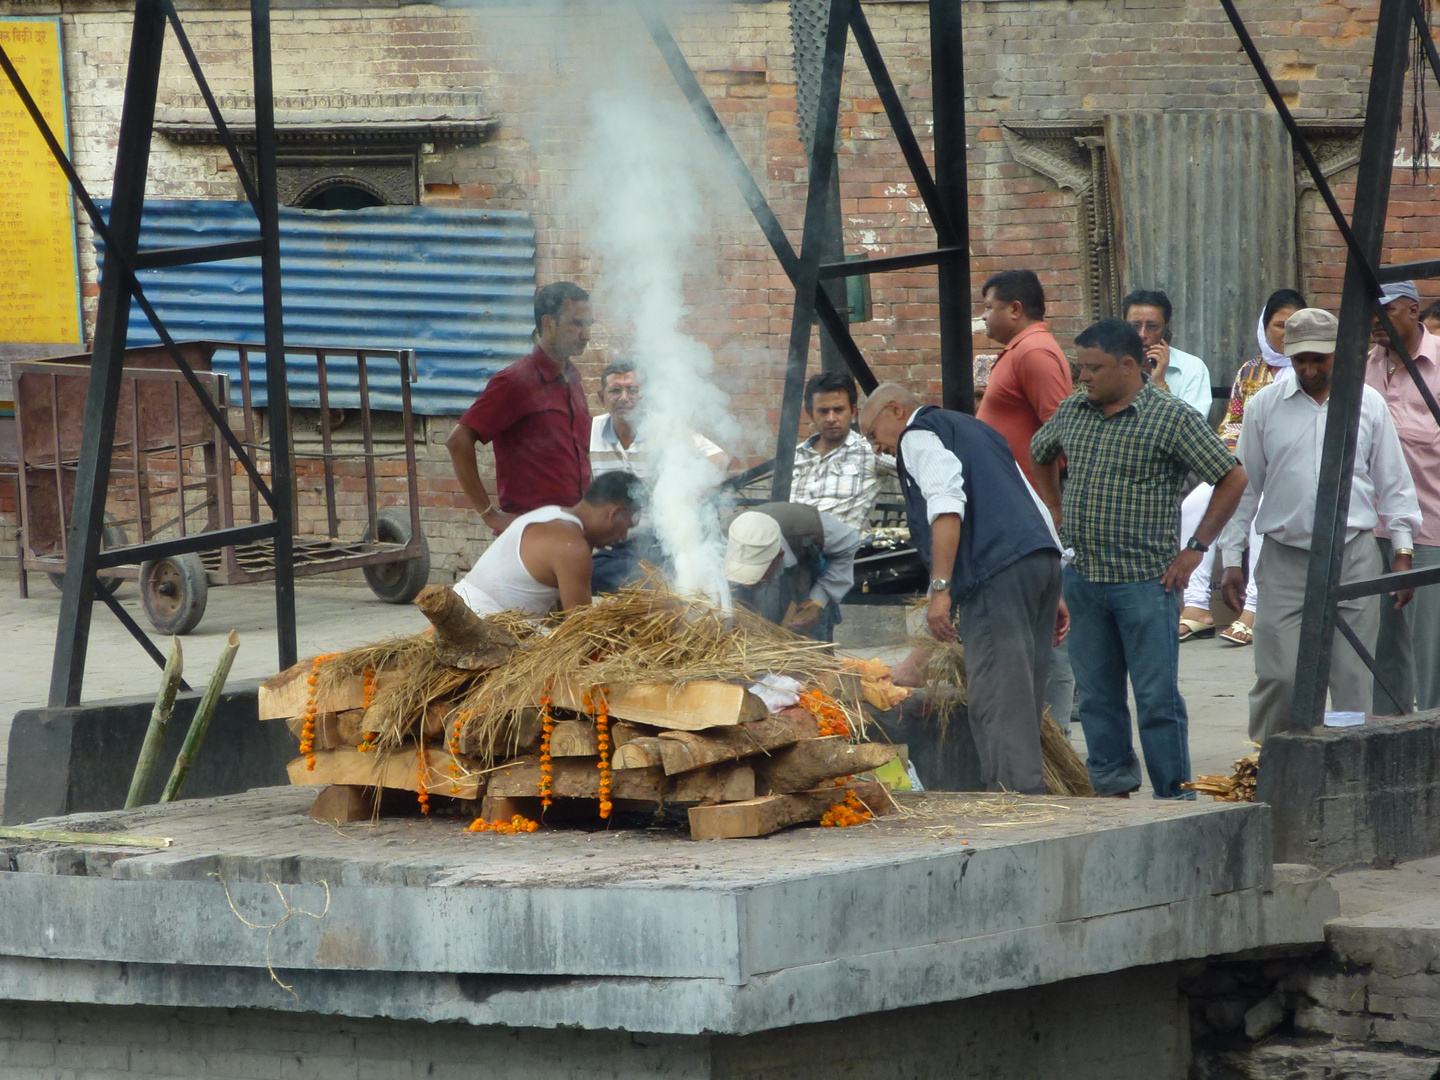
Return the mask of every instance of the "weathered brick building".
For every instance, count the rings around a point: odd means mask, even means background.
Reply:
[[[1344,254],[1315,193],[1300,176],[1219,4],[1164,0],[955,0],[964,4],[973,281],[1002,268],[1032,267],[1048,288],[1052,326],[1063,342],[1135,286],[1165,286],[1177,300],[1177,342],[1206,356],[1222,384],[1254,346],[1244,338],[1270,288],[1298,284],[1315,304],[1337,306]],[[604,279],[573,189],[585,180],[568,148],[584,118],[585,73],[619,63],[679,102],[678,93],[627,4],[553,2],[549,5],[294,7],[275,11],[275,82],[286,116],[343,112],[362,134],[327,154],[319,143],[282,162],[282,189],[297,203],[335,186],[364,190],[377,201],[522,211],[534,222],[536,280],[571,278],[589,286]],[[797,246],[808,172],[799,131],[788,2],[719,0],[675,6],[669,17],[682,49]],[[758,461],[776,424],[790,314],[790,285],[737,196],[716,196],[698,273],[688,281],[692,330],[715,350],[718,378],[745,433],[737,456]],[[1251,0],[1243,11],[1294,112],[1305,122],[1344,204],[1351,191],[1377,5],[1372,0]],[[932,247],[935,240],[870,80],[852,46],[841,107],[839,160],[846,249],[853,254],[889,254]],[[108,194],[128,48],[129,11],[105,0],[0,0],[0,14],[62,18],[73,158],[93,192]],[[852,328],[876,373],[939,394],[935,271],[922,268],[873,278],[870,318]],[[162,115],[171,133],[155,136],[150,197],[237,200],[242,194],[224,151],[211,141],[175,134],[194,114],[194,86],[177,49],[169,49],[162,84]],[[424,416],[423,513],[439,572],[469,566],[485,532],[465,505],[441,445],[454,416]],[[926,3],[890,0],[863,5],[915,128],[928,144],[931,91]],[[181,13],[215,90],[242,107],[249,88],[249,21],[243,5],[203,0]],[[1397,167],[1389,247],[1404,259],[1440,256],[1429,187]],[[471,118],[469,125],[434,125],[406,152],[362,136],[436,101]],[[583,368],[590,379],[620,344],[601,309],[596,345]],[[81,226],[82,283],[91,319],[97,272],[87,229]],[[0,489],[0,521],[14,521],[14,497]]]

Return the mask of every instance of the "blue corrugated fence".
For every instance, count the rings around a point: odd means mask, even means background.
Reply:
[[[283,305],[286,340],[296,344],[416,349],[418,381],[412,388],[414,412],[426,415],[455,414],[467,408],[490,375],[530,352],[535,282],[533,222],[525,212],[385,206],[342,213],[280,208]],[[176,340],[204,339],[263,342],[260,262],[259,258],[141,271],[143,290]],[[156,200],[145,203],[141,248],[166,248],[257,238],[258,224],[248,203],[210,200]],[[314,359],[295,355],[288,362],[291,404],[317,407]],[[354,362],[335,361],[329,365],[331,403],[338,407],[358,407]],[[400,408],[393,365],[385,364],[372,374],[372,404],[381,409]],[[129,345],[153,344],[159,340],[142,311],[132,307]],[[251,361],[255,401],[266,403],[262,354]],[[214,367],[239,379],[236,355],[217,354]]]

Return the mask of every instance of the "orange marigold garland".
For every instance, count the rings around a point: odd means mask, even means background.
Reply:
[[[423,730],[417,743],[417,795],[419,804],[423,814],[429,815],[430,811],[427,775],[429,767],[426,746],[423,740]]]
[[[460,767],[458,762],[460,733],[464,723],[469,720],[472,715],[471,710],[460,710],[450,732],[447,747],[450,756],[449,771],[451,778],[450,794],[455,795],[459,793],[458,781],[460,777]]]
[[[374,699],[378,680],[376,669],[372,667],[365,669],[363,676],[363,686],[362,709],[368,710]]]
[[[543,808],[548,808],[554,803],[551,794],[553,786],[553,770],[551,752],[551,738],[555,723],[552,710],[552,699],[550,695],[550,687],[548,683],[540,697],[542,732],[540,750],[540,776],[538,786]]]
[[[822,827],[849,827],[866,823],[872,819],[872,814],[853,790],[847,790],[845,799],[829,808],[821,818],[820,823]]]
[[[490,832],[507,835],[519,833],[532,833],[538,831],[540,827],[539,822],[525,817],[516,813],[508,822],[498,819],[490,823],[481,818],[476,818],[468,827],[468,831],[477,833]]]
[[[817,688],[802,692],[799,703],[816,719],[820,736],[842,736],[848,739],[851,735],[851,729],[847,717],[839,704],[821,690]]]
[[[300,752],[306,759],[307,770],[314,771],[315,765],[314,744],[317,712],[316,701],[316,690],[319,668],[327,661],[340,654],[332,653],[317,656],[313,659],[310,672],[307,678],[308,693],[300,742]]]
[[[608,702],[608,695],[605,687],[601,684],[593,693],[599,757],[598,767],[600,771],[599,796],[599,816],[603,819],[609,819],[613,808],[611,797],[612,786]],[[592,707],[587,700],[587,708]]]

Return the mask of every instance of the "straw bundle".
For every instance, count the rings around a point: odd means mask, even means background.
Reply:
[[[1047,794],[1058,796],[1093,797],[1095,792],[1089,778],[1087,768],[1051,715],[1047,705],[1042,715],[1041,736],[1043,775]]]

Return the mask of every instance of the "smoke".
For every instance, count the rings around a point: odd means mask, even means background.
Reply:
[[[723,475],[695,449],[693,433],[702,429],[734,437],[739,429],[727,411],[728,398],[713,382],[714,361],[709,348],[684,331],[686,277],[701,268],[694,265],[707,219],[705,181],[698,171],[699,164],[714,164],[706,147],[692,147],[697,127],[687,109],[631,88],[599,90],[590,97],[584,174],[595,182],[584,189],[594,194],[592,242],[604,265],[596,297],[607,319],[618,318],[628,325],[631,355],[642,379],[645,405],[638,430],[656,471],[650,518],[664,551],[674,562],[676,588],[683,592],[704,592],[721,601],[724,589],[719,522],[711,494]]]
[[[728,448],[736,447],[740,428],[730,413],[728,396],[715,383],[711,350],[685,330],[691,312],[685,293],[706,297],[716,291],[719,242],[739,201],[696,120],[628,5],[565,5],[529,8],[528,18],[488,19],[477,13],[482,36],[510,63],[530,64],[525,80],[534,119],[527,138],[542,154],[566,158],[566,182],[541,193],[565,201],[565,209],[589,225],[589,256],[599,264],[592,292],[603,333],[636,365],[644,388],[638,433],[655,472],[649,520],[674,568],[674,587],[728,604],[728,591],[722,571],[724,544],[713,494],[723,475],[694,448],[694,432],[704,432]]]

